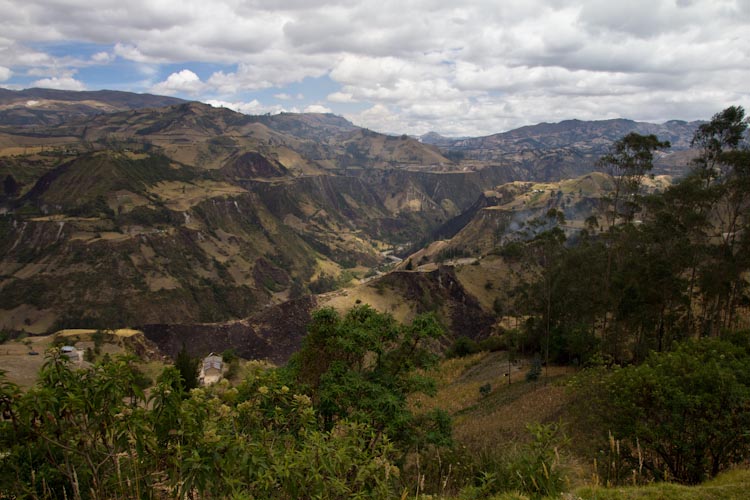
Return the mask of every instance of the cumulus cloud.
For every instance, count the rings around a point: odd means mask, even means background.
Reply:
[[[149,89],[154,93],[168,95],[179,94],[196,95],[204,89],[205,85],[195,73],[188,69],[184,69],[180,71],[170,74],[165,81],[160,82]]]
[[[13,73],[10,69],[2,66],[0,66],[0,82],[8,80],[12,75]]]
[[[332,109],[329,108],[323,105],[317,104],[313,104],[304,108],[304,112],[307,113],[332,113]]]
[[[108,65],[115,57],[149,71],[145,77],[153,79],[163,63],[185,68],[142,90],[234,103],[245,109],[267,109],[252,93],[266,89],[278,100],[293,101],[301,107],[317,105],[331,110],[365,108],[347,116],[356,122],[381,131],[419,133],[432,129],[445,134],[468,135],[487,134],[530,123],[578,117],[582,119],[618,117],[653,120],[706,118],[731,103],[750,107],[750,44],[746,44],[750,23],[750,3],[743,0],[637,0],[615,3],[608,0],[479,0],[473,2],[377,0],[182,0],[131,0],[68,0],[61,2],[0,0],[4,15],[0,22],[0,65],[13,73],[5,79],[13,84],[21,74],[77,82],[65,71],[88,64]],[[94,56],[61,58],[38,47],[70,43],[74,40],[102,47]],[[313,79],[327,80],[325,106],[318,91],[303,90],[309,101],[287,86]],[[201,81],[194,63],[215,64],[218,69]]]
[[[240,101],[234,102],[210,99],[205,102],[214,107],[231,109],[231,110],[250,115],[273,114],[277,114],[286,111],[291,111],[277,105],[266,106],[256,99],[248,102],[244,102]]]
[[[116,56],[115,55],[105,51],[95,53],[91,57],[91,62],[98,64],[107,64],[115,60]]]
[[[80,81],[68,76],[69,77],[55,77],[40,79],[33,82],[32,86],[35,87],[56,89],[63,90],[69,90],[80,91],[86,89],[86,85]]]

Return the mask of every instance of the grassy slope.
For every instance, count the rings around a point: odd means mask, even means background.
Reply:
[[[438,390],[437,397],[416,396],[410,402],[417,411],[427,411],[434,408],[443,408],[452,415],[454,422],[454,434],[457,444],[473,454],[485,453],[498,448],[511,448],[529,439],[525,427],[527,423],[561,421],[566,424],[566,408],[571,399],[564,385],[572,371],[562,367],[550,367],[549,378],[532,383],[526,382],[524,377],[529,365],[525,360],[512,365],[510,386],[505,375],[508,366],[506,352],[480,353],[462,358],[445,360],[429,374],[436,379]],[[591,477],[575,457],[568,456],[565,463],[572,490],[561,497],[570,500],[613,500],[617,499],[660,500],[702,499],[713,500],[746,499],[750,488],[750,470],[729,471],[701,485],[692,486],[664,483],[635,487],[602,488],[590,485]],[[530,498],[516,493],[505,493],[491,498],[498,500],[513,500]],[[492,386],[492,392],[486,397],[480,397],[479,387],[488,383]],[[569,434],[574,440],[579,430],[568,427]]]
[[[610,488],[584,487],[575,491],[576,497],[585,500],[672,500],[723,500],[746,499],[750,494],[750,470],[738,469],[721,474],[714,479],[697,486],[689,486],[667,483],[654,484],[640,487],[626,487]]]
[[[446,409],[454,418],[454,436],[459,443],[474,452],[481,452],[499,446],[506,446],[508,442],[526,439],[527,435],[525,427],[530,422],[549,422],[559,420],[568,398],[563,383],[572,371],[564,367],[550,367],[548,373],[536,382],[525,382],[525,374],[529,368],[528,360],[521,360],[510,364],[510,385],[508,381],[508,358],[505,352],[488,353],[484,352],[462,358],[445,360],[430,375],[436,379],[438,386],[437,397],[416,396],[412,402],[414,407],[424,411],[436,408]],[[482,397],[478,388],[489,383],[492,389],[489,395]]]

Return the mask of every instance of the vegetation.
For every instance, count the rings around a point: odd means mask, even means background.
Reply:
[[[434,315],[424,313],[405,326],[363,304],[342,315],[329,307],[314,313],[304,345],[286,366],[275,370],[251,364],[244,379],[234,352],[224,352],[232,381],[197,389],[197,363],[184,349],[150,389],[133,358],[98,357],[103,339],[97,334],[86,353],[87,369],[75,370],[60,352],[51,351],[35,386],[25,393],[6,381],[0,382],[0,497],[69,498],[175,497],[180,498],[386,498],[431,494],[478,498],[501,494],[540,498],[571,490],[566,464],[570,442],[558,417],[568,411],[530,412],[526,434],[507,432],[478,451],[456,437],[457,421],[473,417],[484,442],[496,413],[540,387],[553,391],[549,371],[555,363],[587,367],[573,381],[570,412],[576,415],[579,458],[595,464],[595,483],[616,486],[666,480],[695,485],[745,462],[750,453],[750,334],[747,330],[750,313],[750,158],[744,109],[731,106],[698,128],[692,143],[699,151],[691,174],[660,194],[645,196],[640,192],[657,152],[670,146],[656,137],[631,133],[614,143],[599,165],[612,173],[612,190],[577,234],[552,202],[541,217],[527,222],[525,234],[494,251],[523,272],[509,302],[493,297],[506,283],[486,274],[481,281],[495,315],[513,316],[522,327],[482,341],[459,335],[451,344]],[[20,222],[58,203],[64,215],[95,218],[97,222],[38,220],[57,230],[54,243],[25,247],[22,230],[2,221],[3,241],[18,263],[32,262],[59,244],[69,250],[63,260],[49,259],[50,266],[81,265],[66,275],[68,289],[51,289],[45,276],[11,277],[0,290],[4,307],[33,306],[42,311],[58,296],[77,304],[58,317],[55,327],[127,324],[145,302],[121,300],[128,285],[152,294],[146,298],[172,297],[200,320],[215,321],[240,316],[288,286],[291,296],[335,289],[354,275],[315,272],[317,257],[343,255],[346,250],[301,229],[290,230],[279,221],[313,219],[321,233],[337,225],[323,217],[327,207],[349,206],[351,220],[364,216],[355,205],[373,194],[343,198],[337,183],[319,191],[336,200],[324,203],[302,195],[314,216],[277,196],[286,183],[259,185],[252,196],[267,200],[260,209],[242,197],[208,196],[183,212],[149,189],[165,179],[189,183],[196,173],[160,155],[137,161],[128,156],[87,154],[53,171],[69,187],[21,195]],[[506,349],[490,383],[478,367],[452,414],[418,396],[437,393],[432,373],[446,344],[448,363],[470,367],[481,351]],[[441,297],[419,281],[410,292],[416,312],[434,310]],[[461,241],[433,255],[435,262],[477,255],[482,245]],[[376,229],[405,236],[428,223],[414,214]],[[148,226],[155,232],[144,232],[115,245],[102,241],[125,224]],[[113,188],[143,196],[143,205],[111,209]],[[22,194],[30,179],[7,175],[2,189],[6,199]],[[91,167],[110,183],[80,188],[75,172]],[[65,224],[97,235],[91,240],[71,243],[62,236]],[[657,496],[706,491],[650,486]],[[577,492],[582,498],[606,498],[612,491],[596,489]],[[240,258],[256,268],[241,286]],[[213,140],[210,153],[219,154],[235,140]],[[84,267],[93,261],[104,278],[94,278]],[[383,280],[374,285],[382,293],[399,285]],[[145,269],[154,282],[129,278]],[[351,143],[350,157],[361,155],[360,144]],[[517,353],[535,354],[514,365]],[[344,267],[362,263],[350,255]],[[403,267],[413,270],[417,263],[408,258]]]
[[[301,350],[294,356],[286,370],[289,377],[309,394],[320,413],[324,428],[330,431],[340,420],[347,419],[366,424],[377,432],[379,436],[386,435],[406,447],[429,444],[445,444],[450,442],[450,428],[443,413],[438,413],[417,418],[407,409],[408,394],[419,392],[434,394],[434,382],[418,374],[416,370],[428,368],[434,365],[439,358],[429,350],[430,342],[440,337],[444,332],[433,315],[419,315],[410,325],[400,326],[391,316],[380,313],[365,305],[357,305],[342,317],[330,307],[316,312],[308,328],[309,333]]]
[[[526,325],[527,345],[543,355],[545,361],[584,364],[598,353],[618,363],[642,362],[651,350],[666,351],[676,341],[701,336],[719,336],[723,331],[739,329],[746,321],[750,296],[746,273],[750,268],[750,230],[750,151],[740,141],[748,126],[742,108],[729,108],[698,129],[694,142],[702,151],[691,174],[661,194],[644,197],[638,194],[639,179],[649,170],[652,150],[664,145],[650,138],[637,138],[631,134],[613,146],[613,152],[604,161],[618,166],[625,176],[619,193],[613,194],[617,206],[608,212],[609,227],[598,233],[582,231],[575,244],[569,244],[559,225],[540,232],[527,241],[511,243],[505,253],[524,260],[534,270],[515,293],[517,299],[512,308],[529,318]],[[617,202],[626,187],[627,209]],[[641,211],[641,220],[635,221],[633,215]]]
[[[613,488],[591,487],[584,487],[576,490],[575,494],[583,500],[725,500],[741,499],[745,497],[750,486],[750,471],[739,469],[724,473],[716,478],[698,486],[688,486],[671,483],[658,483],[638,487],[634,486]]]
[[[149,498],[178,497],[224,498],[242,495],[258,498],[300,498],[301,494],[334,498],[350,498],[354,495],[375,498],[390,498],[394,472],[392,446],[385,438],[373,442],[371,430],[364,425],[341,420],[331,431],[321,431],[309,398],[281,385],[273,373],[258,371],[250,375],[238,388],[218,387],[212,390],[197,389],[185,394],[177,369],[166,368],[147,398],[136,382],[132,359],[124,358],[97,365],[93,370],[73,370],[60,352],[53,352],[41,371],[38,385],[23,395],[11,384],[3,382],[0,400],[5,417],[0,423],[1,462],[0,495],[42,498]]]
[[[740,430],[750,428],[750,346],[746,331],[734,343],[718,339],[707,339],[680,344],[673,352],[651,354],[641,365],[615,370],[596,369],[585,373],[578,382],[582,396],[579,409],[589,428],[609,430],[621,455],[616,457],[617,467],[612,467],[613,460],[602,461],[606,468],[602,475],[611,485],[629,481],[630,471],[637,470],[641,477],[663,480],[670,479],[693,485],[716,475],[750,453],[750,436]]]

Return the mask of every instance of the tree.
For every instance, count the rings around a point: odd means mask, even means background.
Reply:
[[[723,174],[722,160],[725,150],[738,148],[748,126],[744,108],[740,106],[731,106],[714,115],[711,121],[700,125],[691,142],[691,146],[696,147],[700,150],[700,155],[694,160],[701,178],[709,185]]]
[[[606,214],[609,220],[609,230],[607,236],[612,240],[616,235],[615,226],[619,217],[624,217],[626,221],[632,221],[635,213],[639,210],[638,197],[643,177],[649,173],[653,167],[654,152],[660,149],[670,148],[669,141],[661,141],[653,134],[646,136],[632,132],[615,142],[610,148],[610,152],[599,159],[599,165],[608,170],[613,179],[614,187],[611,197],[611,207]],[[613,253],[615,245],[610,243],[607,258],[603,294],[605,302],[609,304]],[[620,341],[615,328],[610,333],[607,328],[609,307],[607,307],[602,319],[604,335],[609,337],[609,343],[615,347],[614,354],[618,356],[617,347]]]
[[[198,387],[198,375],[200,362],[200,358],[192,358],[187,351],[184,343],[175,360],[175,367],[178,371],[180,375],[181,385],[183,391],[188,392],[192,389]]]
[[[703,316],[700,329],[702,333],[716,335],[721,329],[732,327],[736,303],[746,292],[746,282],[740,277],[748,269],[745,260],[736,247],[739,235],[746,231],[750,214],[750,150],[744,140],[748,126],[744,108],[737,106],[731,106],[713,116],[711,121],[701,125],[695,134],[691,144],[700,150],[699,156],[694,160],[696,167],[694,175],[700,181],[706,202],[695,207],[694,211],[708,222],[705,227],[710,232],[704,236],[705,242],[720,241],[719,245],[714,244],[704,245],[705,253],[693,267],[691,274],[691,291],[697,284],[701,291],[703,300],[702,307]]]
[[[5,195],[9,197],[13,197],[17,195],[20,188],[19,184],[17,182],[14,177],[10,174],[8,174],[3,182],[4,191]]]
[[[745,332],[742,345],[716,339],[688,341],[670,353],[653,353],[642,365],[609,371],[595,370],[583,378],[580,411],[591,419],[592,427],[601,425],[624,443],[622,451],[635,469],[641,465],[656,479],[672,478],[681,482],[693,484],[714,476],[734,463],[742,460],[750,450],[750,436],[742,430],[750,428],[750,359]]]
[[[653,168],[654,151],[669,148],[671,144],[667,141],[661,141],[653,134],[646,136],[632,132],[612,144],[608,153],[599,159],[599,165],[607,170],[613,178],[614,188],[612,195],[612,208],[609,214],[610,228],[614,226],[619,216],[623,216],[630,221],[638,207],[635,198],[638,194],[643,179]]]
[[[410,325],[399,325],[390,315],[377,312],[366,304],[354,307],[342,317],[333,308],[325,308],[315,312],[302,348],[289,362],[289,375],[309,391],[327,429],[332,428],[336,422],[347,419],[369,424],[380,436],[384,434],[398,442],[409,444],[417,433],[414,427],[415,421],[407,406],[407,395],[418,392],[434,394],[434,381],[415,372],[434,365],[439,358],[429,348],[429,343],[443,335],[443,329],[432,314],[418,315]],[[439,440],[445,436],[435,437]]]

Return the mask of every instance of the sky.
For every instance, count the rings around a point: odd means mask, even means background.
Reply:
[[[94,0],[0,0],[0,87],[15,89],[39,87],[79,90],[109,89],[159,94],[197,100],[251,114],[291,112],[331,112],[379,132],[421,134],[431,131],[453,137],[487,135],[531,124],[569,119],[595,120],[621,117],[652,122],[705,119],[729,105],[741,105],[750,110],[750,0]]]

